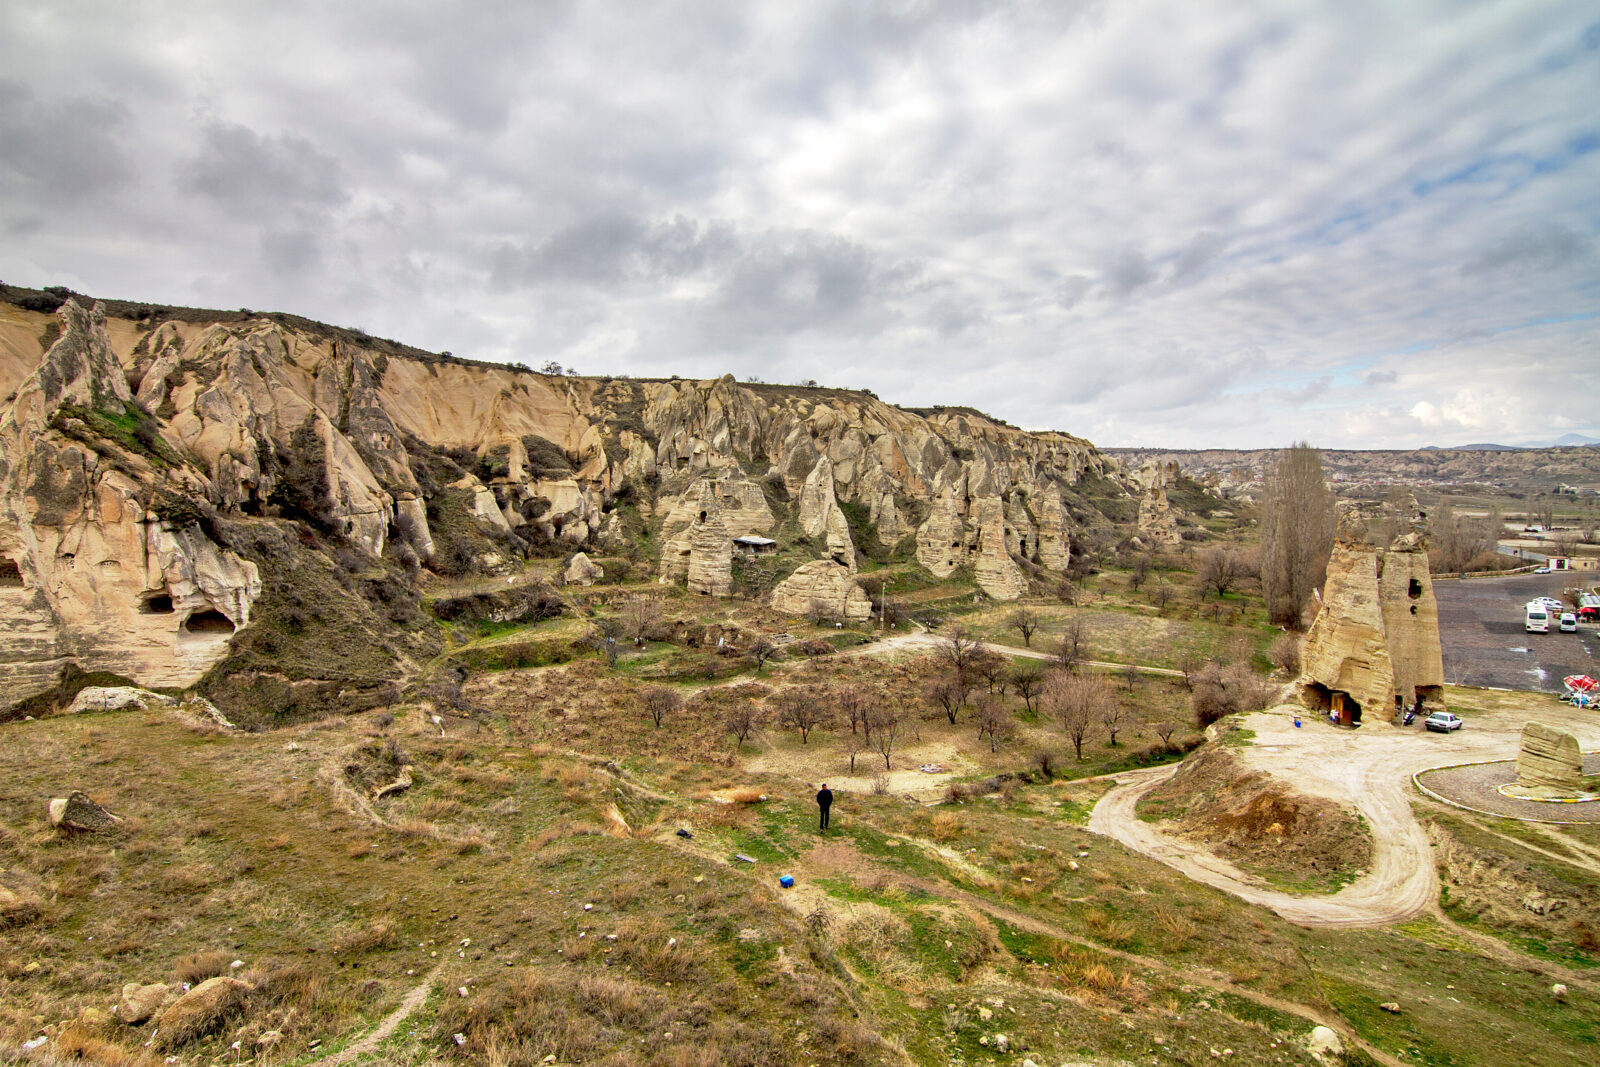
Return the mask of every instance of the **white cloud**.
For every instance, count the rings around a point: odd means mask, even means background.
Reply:
[[[1586,101],[1600,98],[1600,25],[1569,4],[1245,5],[1231,11],[1174,2],[911,5],[841,2],[818,5],[510,5],[442,16],[431,4],[169,8],[100,4],[93,18],[41,4],[9,9],[0,38],[0,278],[149,300],[288,309],[465,355],[615,372],[808,378],[867,387],[902,403],[969,402],[1019,424],[1070,429],[1108,444],[1393,446],[1544,437],[1550,425],[1600,435],[1600,420],[1572,400],[1600,387],[1600,127]]]

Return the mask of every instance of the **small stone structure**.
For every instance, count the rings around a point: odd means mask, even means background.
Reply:
[[[1576,794],[1581,788],[1583,776],[1581,756],[1577,740],[1573,735],[1538,722],[1527,722],[1522,733],[1521,746],[1517,760],[1517,785],[1525,790],[1546,790]]]
[[[1382,718],[1392,714],[1402,705],[1420,701],[1425,712],[1442,709],[1443,670],[1437,607],[1430,579],[1425,545],[1416,534],[1402,535],[1385,551],[1365,541],[1365,530],[1346,525],[1331,552],[1321,608],[1306,637],[1302,674],[1297,684],[1303,703],[1315,710],[1334,711],[1345,726],[1361,720],[1364,712]]]
[[[82,791],[74,790],[67,798],[51,798],[48,807],[49,817],[53,826],[70,831],[91,833],[110,829],[121,823],[121,819],[96,803]]]

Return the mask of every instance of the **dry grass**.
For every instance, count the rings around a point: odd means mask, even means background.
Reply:
[[[749,787],[733,789],[726,794],[727,798],[736,804],[750,805],[765,801],[768,797],[760,789]]]

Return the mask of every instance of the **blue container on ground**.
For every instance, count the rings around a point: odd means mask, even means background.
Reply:
[[[785,874],[780,877],[779,881],[781,886],[785,888],[791,888],[794,884],[794,879],[792,876]]]

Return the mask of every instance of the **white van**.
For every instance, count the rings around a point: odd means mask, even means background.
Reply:
[[[1543,605],[1531,604],[1526,607],[1525,631],[1529,633],[1548,633],[1549,627],[1549,613]]]

